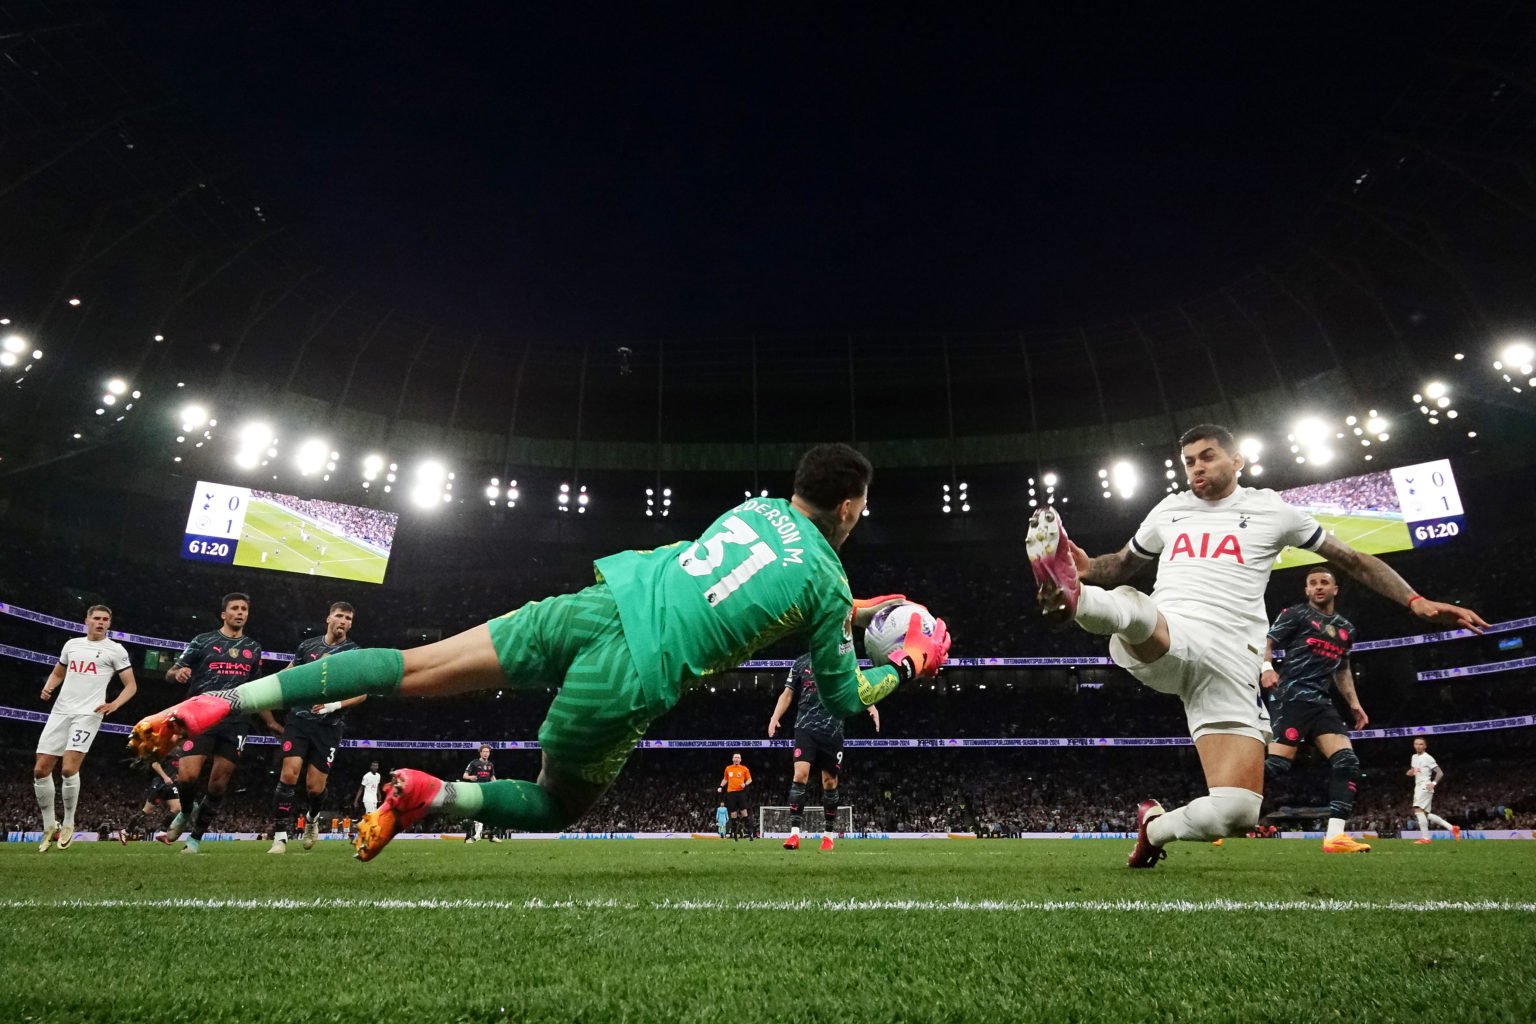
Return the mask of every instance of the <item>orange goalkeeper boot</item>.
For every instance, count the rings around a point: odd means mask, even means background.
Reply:
[[[206,693],[194,696],[169,708],[140,720],[132,729],[128,743],[128,750],[143,762],[163,759],[181,738],[201,734],[227,717],[233,708],[230,700],[215,693]]]
[[[376,857],[395,835],[425,818],[429,812],[431,802],[443,788],[443,781],[424,772],[410,769],[400,769],[393,772],[387,788],[386,798],[377,810],[366,815],[359,824],[354,845],[356,859],[367,861]]]

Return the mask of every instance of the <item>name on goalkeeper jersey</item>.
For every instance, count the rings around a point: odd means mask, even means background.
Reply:
[[[787,547],[788,545],[800,542],[802,538],[798,525],[792,517],[782,510],[765,502],[754,500],[746,500],[732,511],[756,513],[766,519],[770,526],[780,537],[782,542],[786,545],[784,559],[788,563],[800,563],[803,549]]]

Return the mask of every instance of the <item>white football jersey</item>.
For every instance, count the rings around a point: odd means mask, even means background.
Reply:
[[[64,680],[54,699],[54,711],[63,714],[92,714],[96,708],[105,703],[108,683],[115,674],[131,667],[129,656],[122,644],[108,638],[96,642],[83,636],[70,639],[62,648],[59,661],[66,669]]]
[[[1418,771],[1414,778],[1415,789],[1427,788],[1433,780],[1433,771],[1439,766],[1434,758],[1426,752],[1422,754],[1416,753],[1411,756],[1411,766]]]
[[[362,786],[365,798],[376,799],[379,786],[381,781],[381,777],[380,773],[369,771],[362,778]]]
[[[1264,594],[1276,556],[1288,545],[1314,551],[1323,543],[1327,533],[1309,512],[1285,503],[1274,490],[1239,487],[1227,498],[1208,502],[1185,490],[1168,495],[1151,510],[1129,543],[1134,554],[1160,561],[1152,597],[1159,608],[1219,627],[1261,651],[1267,624]]]

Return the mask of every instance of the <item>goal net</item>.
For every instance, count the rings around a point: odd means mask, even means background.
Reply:
[[[759,806],[760,833],[764,838],[788,836],[790,830],[789,817],[791,809],[787,806]],[[818,804],[808,804],[803,808],[802,835],[820,835],[825,825],[824,809]],[[837,808],[837,832],[842,835],[853,831],[853,809],[851,805],[842,805]]]

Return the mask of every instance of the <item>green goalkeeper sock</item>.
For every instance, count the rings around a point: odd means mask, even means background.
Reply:
[[[235,712],[254,712],[295,706],[303,707],[361,696],[395,696],[399,691],[403,677],[403,653],[395,649],[375,648],[342,652],[313,662],[284,669],[275,675],[260,678],[219,694],[230,700]]]
[[[536,783],[518,780],[500,780],[486,783],[447,782],[432,803],[432,808],[452,811],[455,815],[470,818],[488,825],[509,827],[523,831],[540,832],[559,831],[567,824],[556,802],[546,789]]]

